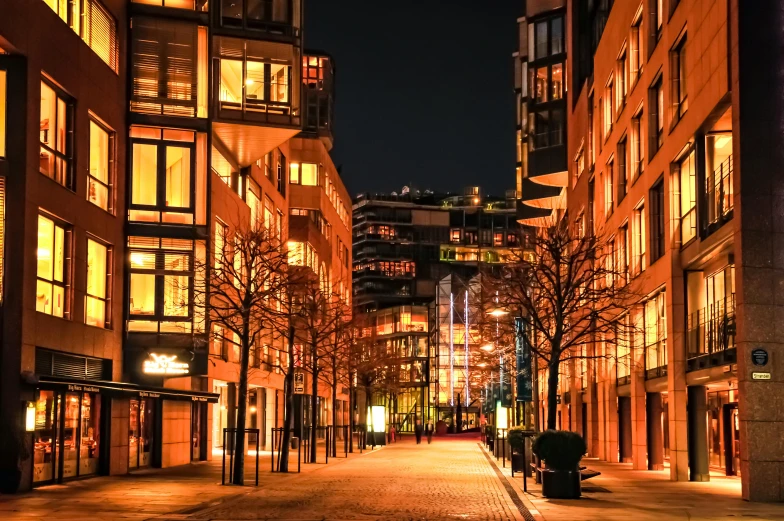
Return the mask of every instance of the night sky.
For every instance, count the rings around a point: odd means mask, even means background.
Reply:
[[[335,59],[337,76],[335,142],[333,157],[352,196],[365,191],[397,191],[411,183],[421,189],[461,191],[465,186],[478,184],[488,193],[503,195],[505,189],[514,188],[514,121],[513,62],[511,56],[517,46],[517,17],[522,14],[523,0],[310,0],[306,1],[305,47],[329,52]]]

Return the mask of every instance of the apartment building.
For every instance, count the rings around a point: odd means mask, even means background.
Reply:
[[[311,251],[309,268],[349,298],[349,197],[331,160],[334,83],[334,65],[329,55],[302,50],[302,0],[258,2],[208,2],[204,0],[88,0],[72,2],[8,0],[0,18],[0,188],[2,205],[2,331],[0,413],[15,429],[5,430],[0,459],[4,491],[95,475],[122,474],[144,467],[166,467],[211,459],[214,450],[222,450],[223,429],[235,424],[240,355],[236,340],[211,323],[203,273],[214,265],[217,253],[230,248],[230,238],[250,226],[265,225],[294,252]],[[270,444],[270,429],[281,424],[283,413],[283,377],[276,368],[282,347],[270,342],[253,347],[247,427],[260,428],[262,445]],[[325,388],[320,404],[324,424],[333,406],[345,412],[345,394],[333,405]],[[294,254],[290,262],[307,264],[304,256]]]
[[[392,421],[405,430],[413,430],[415,420],[452,421],[458,402],[467,400],[463,405],[467,425],[479,426],[479,404],[469,396],[479,397],[479,386],[472,383],[471,375],[483,371],[475,365],[471,353],[483,345],[471,325],[476,319],[466,314],[472,305],[465,304],[472,280],[479,272],[515,259],[525,245],[524,229],[516,221],[514,191],[510,191],[508,199],[484,194],[480,187],[467,187],[462,195],[404,190],[401,194],[362,194],[354,199],[353,218],[354,248],[354,306],[363,316],[363,335],[399,356],[399,373],[395,380],[398,390],[390,400],[380,394],[373,398],[388,406]]]
[[[595,233],[612,245],[614,261],[643,297],[626,318],[640,330],[629,342],[611,346],[598,340],[582,348],[593,359],[569,363],[561,382],[560,426],[584,434],[591,455],[607,461],[630,462],[635,469],[668,470],[672,480],[708,481],[713,472],[740,478],[744,499],[766,501],[784,500],[784,488],[776,477],[784,466],[784,454],[779,447],[781,420],[776,402],[781,396],[779,301],[775,288],[780,272],[780,177],[774,174],[782,162],[778,149],[781,87],[775,2],[653,0],[604,2],[529,2],[523,32],[529,36],[522,65],[528,68],[528,85],[521,87],[529,113],[527,165],[520,177],[538,181],[540,175],[556,176],[568,195],[563,206],[545,205],[531,184],[523,184],[519,215],[524,223],[535,217],[568,218],[577,233]],[[542,149],[539,109],[564,88],[566,134],[557,150]],[[561,49],[563,35],[556,27],[565,27],[565,82],[558,86],[553,63],[540,61],[539,49]],[[539,155],[548,154],[548,172],[539,170]]]

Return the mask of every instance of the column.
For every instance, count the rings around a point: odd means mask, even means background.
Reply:
[[[656,392],[654,393],[647,393],[646,405],[647,427],[647,466],[648,470],[661,470],[664,468],[663,463],[663,436],[661,419],[662,417],[662,400],[661,393]]]
[[[688,391],[689,404],[688,411],[688,450],[690,477],[690,481],[709,481],[708,437],[706,417],[707,413],[707,395],[705,386],[689,386]]]

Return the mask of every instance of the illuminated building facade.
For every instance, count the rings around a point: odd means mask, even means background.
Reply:
[[[350,199],[331,160],[335,64],[329,55],[302,50],[302,0],[247,1],[165,0],[85,0],[75,3],[46,0],[8,0],[0,18],[0,186],[2,269],[0,415],[14,428],[0,448],[0,476],[5,491],[93,475],[121,475],[142,467],[167,467],[209,459],[222,446],[223,428],[235,425],[238,373],[238,344],[211,324],[199,265],[209,270],[235,233],[260,222],[297,251],[309,251],[313,272],[350,299]],[[281,347],[270,341],[252,349],[248,426],[261,429],[262,447],[270,443],[269,429],[282,424],[284,378],[274,366],[281,363]],[[317,410],[322,425],[330,423],[332,407],[340,410],[339,421],[347,423],[346,393],[333,405],[325,388]],[[33,439],[31,456],[20,460],[17,439]],[[6,215],[17,216],[6,228]]]
[[[510,191],[508,200],[484,195],[479,187],[468,187],[462,196],[424,192],[396,194],[364,194],[354,199],[354,303],[358,313],[364,313],[368,321],[366,329],[376,342],[384,343],[400,356],[400,391],[392,395],[391,419],[404,430],[412,430],[416,419],[453,422],[458,400],[464,401],[471,395],[470,376],[472,367],[465,353],[479,347],[478,341],[470,340],[476,332],[465,335],[465,298],[470,279],[483,269],[502,264],[516,257],[524,246],[524,229],[516,222],[514,191]],[[465,419],[469,418],[469,403],[477,421],[480,406],[471,399],[465,404]],[[453,347],[456,343],[462,346],[456,358]],[[388,400],[382,396],[374,396],[374,400]]]
[[[522,117],[522,202],[518,215],[523,223],[548,224],[546,218],[567,216],[577,234],[599,234],[612,245],[618,265],[643,296],[627,318],[642,331],[627,343],[611,346],[598,340],[580,348],[593,360],[571,360],[562,376],[558,422],[561,428],[574,430],[586,436],[590,455],[608,461],[631,463],[635,469],[668,470],[672,480],[708,481],[713,472],[739,477],[745,500],[782,501],[784,488],[777,477],[784,468],[784,454],[777,447],[782,423],[776,411],[782,395],[775,359],[782,351],[778,321],[781,305],[774,288],[781,272],[780,179],[781,158],[772,142],[780,136],[781,105],[770,101],[781,97],[780,59],[769,45],[780,40],[776,4],[769,2],[679,0],[607,1],[556,1],[528,2],[528,13],[521,19],[518,86],[529,126]],[[564,134],[553,143],[551,126],[546,148],[540,130],[544,108]],[[558,86],[555,66],[564,63],[562,84]]]

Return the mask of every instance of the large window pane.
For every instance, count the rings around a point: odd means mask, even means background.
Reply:
[[[0,157],[5,157],[6,153],[6,122],[7,102],[6,71],[0,69]]]
[[[90,121],[90,150],[89,165],[88,188],[88,200],[105,210],[109,210],[109,183],[110,161],[110,144],[109,133],[93,121]]]
[[[134,315],[155,315],[155,275],[147,274],[131,273],[130,296],[130,313]]]
[[[250,103],[254,100],[265,100],[265,81],[264,72],[265,66],[263,62],[247,61],[247,76],[245,81],[246,89],[246,96]]]
[[[40,215],[38,221],[38,238],[37,261],[37,271],[38,277],[50,280],[52,279],[53,267],[54,233],[54,222]]]
[[[222,108],[233,108],[240,109],[242,101],[243,62],[238,60],[221,59],[221,78],[219,100],[220,98]],[[263,75],[262,77],[262,86],[263,84]]]
[[[286,103],[289,101],[288,93],[289,75],[289,67],[286,65],[273,64],[270,66],[271,70],[271,93],[270,95],[271,101]]]
[[[318,165],[310,163],[303,163],[301,166],[301,184],[308,186],[318,186]]]
[[[190,207],[190,193],[191,189],[190,185],[191,169],[190,149],[181,147],[167,147],[166,152],[166,206],[181,208],[186,208]]]
[[[38,280],[37,284],[36,309],[42,312],[60,317],[64,317],[66,304],[65,293],[66,274],[65,265],[65,255],[66,241],[65,230],[46,217],[39,215],[38,228],[37,269]]]
[[[164,278],[164,316],[189,316],[190,277],[186,275],[166,275]]]
[[[131,202],[135,205],[147,205],[154,206],[157,202],[157,147],[154,145],[134,143],[133,149],[132,192],[132,197]]]
[[[106,327],[106,305],[107,289],[106,285],[107,277],[107,262],[108,248],[98,242],[88,239],[88,262],[87,267],[86,310],[85,319],[87,324],[102,327]]]

